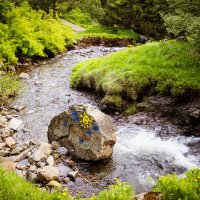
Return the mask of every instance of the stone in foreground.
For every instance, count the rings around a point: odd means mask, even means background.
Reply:
[[[24,124],[23,121],[20,120],[16,118],[12,118],[9,124],[9,128],[10,128],[16,131],[20,131],[24,128]]]
[[[58,179],[59,173],[58,169],[54,167],[50,166],[45,166],[45,167],[38,169],[38,175],[40,180],[43,181],[50,181],[56,179]]]
[[[73,105],[67,110],[56,116],[52,119],[48,128],[48,136],[49,142],[56,141],[60,143],[63,146],[69,149],[71,153],[80,158],[86,160],[93,160],[93,161],[105,159],[111,157],[113,152],[113,147],[116,142],[115,128],[111,117],[103,113],[94,107],[89,105],[86,106],[82,105]]]

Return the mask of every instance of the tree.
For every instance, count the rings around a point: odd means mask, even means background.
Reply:
[[[130,28],[142,34],[149,36],[155,37],[159,37],[165,33],[165,29],[164,22],[159,12],[161,8],[165,2],[165,0],[157,1],[159,0],[93,0],[91,5],[92,9],[92,14],[101,24],[109,26],[117,26],[125,28]]]
[[[168,31],[174,33],[176,36],[181,35],[185,35],[190,37],[197,41],[197,45],[198,44],[200,43],[200,4],[199,0],[167,0],[168,5],[167,9],[163,9],[161,13],[163,18],[164,18]]]

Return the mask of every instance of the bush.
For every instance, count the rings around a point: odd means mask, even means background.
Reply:
[[[0,23],[0,55],[6,63],[17,63],[19,58],[22,60],[25,59],[33,59],[39,57],[46,57],[50,55],[55,55],[63,51],[67,45],[71,44],[73,37],[73,33],[70,27],[61,23],[57,20],[52,19],[52,17],[46,14],[42,11],[36,11],[31,8],[25,1],[21,6],[17,7],[12,6],[9,10],[6,10],[6,14],[4,17],[6,24]]]
[[[199,200],[200,198],[200,169],[192,169],[186,173],[186,176],[182,178],[178,178],[177,175],[170,175],[162,176],[157,180],[157,184],[155,187],[155,191],[162,192],[164,200]]]

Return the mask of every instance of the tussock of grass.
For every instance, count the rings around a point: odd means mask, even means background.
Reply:
[[[71,79],[71,88],[81,88],[88,87],[88,85],[93,85],[93,89],[106,95],[117,95],[125,100],[128,100],[134,102],[141,98],[154,94],[170,95],[174,97],[178,97],[189,94],[188,92],[200,90],[200,56],[195,51],[190,44],[185,42],[169,41],[154,42],[136,47],[123,50],[101,58],[94,59],[78,64],[74,67]],[[118,102],[114,102],[117,108]]]
[[[50,193],[35,186],[21,178],[16,176],[14,173],[5,171],[0,167],[0,200],[76,200],[82,200],[80,199],[90,200],[132,200],[134,195],[133,189],[129,186],[124,183],[119,182],[117,181],[115,185],[110,186],[109,190],[104,190],[97,195],[94,195],[90,198],[85,198],[73,197],[66,191],[58,191],[54,193]]]
[[[0,76],[0,98],[1,96],[4,97],[11,97],[16,95],[19,91],[21,87],[21,85],[19,81],[20,80],[18,80],[12,75],[7,74],[7,75]]]

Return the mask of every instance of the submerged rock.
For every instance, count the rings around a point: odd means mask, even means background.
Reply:
[[[111,117],[103,113],[94,107],[89,105],[85,106],[81,105],[73,105],[68,110],[63,112],[57,116],[53,118],[48,128],[48,136],[49,142],[56,141],[60,143],[63,146],[69,149],[71,153],[80,158],[86,160],[99,160],[108,158],[112,156],[113,151],[113,147],[116,141],[115,128]]]

